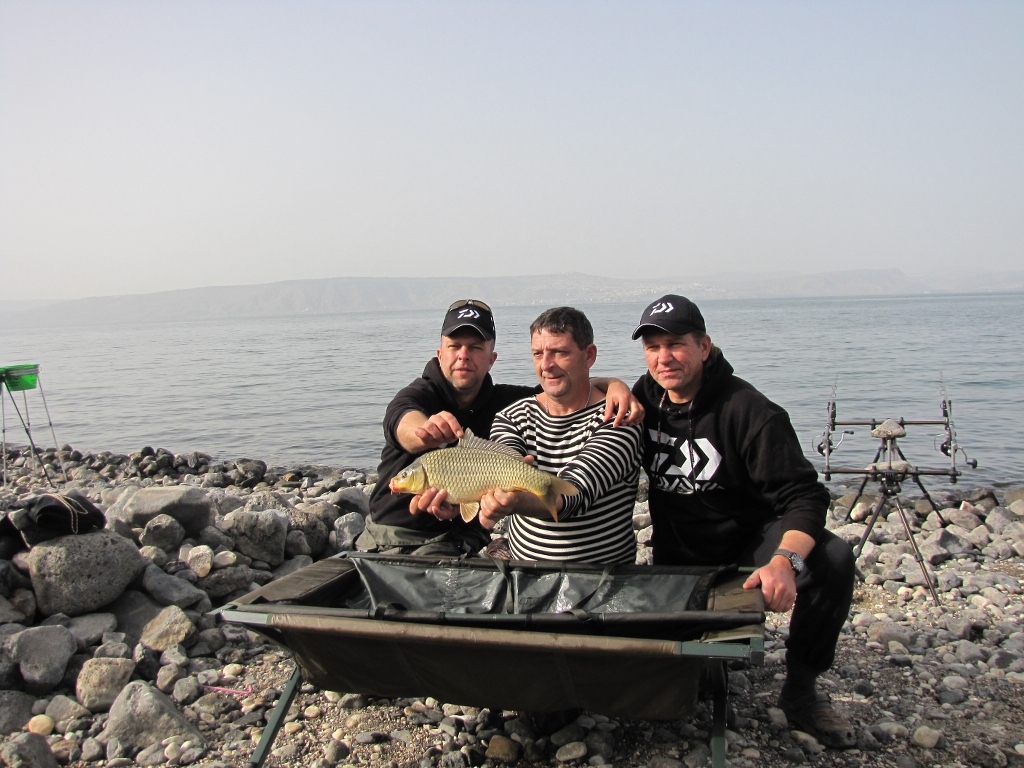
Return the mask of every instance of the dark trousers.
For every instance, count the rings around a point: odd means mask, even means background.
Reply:
[[[816,545],[806,559],[806,570],[796,578],[797,595],[790,623],[790,633],[787,642],[787,667],[796,663],[817,674],[829,669],[834,660],[836,646],[843,626],[848,617],[852,599],[855,571],[855,559],[851,548],[846,542],[827,531],[823,531]],[[739,565],[759,567],[767,564],[778,547],[784,532],[781,520],[776,519],[768,523],[740,554],[737,561]]]

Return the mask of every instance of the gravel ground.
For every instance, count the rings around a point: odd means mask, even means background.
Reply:
[[[121,589],[136,590],[161,616],[147,625],[138,644],[119,625],[60,655],[56,677],[32,666],[34,643],[11,640],[51,624],[69,628],[75,621],[44,605],[35,562],[23,548],[0,559],[0,583],[7,591],[0,608],[0,701],[0,720],[12,734],[0,746],[0,761],[12,766],[246,765],[294,665],[287,651],[240,627],[220,624],[214,606],[315,559],[352,545],[373,477],[363,472],[319,467],[270,468],[258,461],[216,462],[200,454],[176,455],[150,449],[129,456],[81,454],[65,448],[73,481],[62,488],[83,493],[116,519],[120,536],[134,544],[143,566]],[[858,728],[858,748],[844,751],[826,750],[812,738],[789,727],[775,703],[783,674],[788,615],[768,615],[765,667],[731,669],[730,765],[777,766],[804,763],[843,766],[1024,766],[1024,559],[1024,489],[977,489],[938,496],[943,518],[911,499],[904,500],[943,603],[934,605],[897,517],[876,524],[859,564],[867,580],[859,584],[833,669],[821,677],[821,687]],[[691,719],[666,722],[631,721],[576,711],[547,715],[494,711],[427,699],[383,700],[302,687],[267,765],[448,768],[508,764],[651,766],[657,768],[709,765],[710,702],[702,701]],[[126,743],[110,736],[113,721],[126,719],[119,702],[141,685],[184,724],[175,735]],[[108,664],[126,672],[106,702],[84,711],[76,701],[90,692],[77,678],[83,663]],[[0,492],[0,512],[14,512],[42,488],[40,472],[14,452],[16,485]],[[836,492],[829,527],[851,542],[859,540],[870,496],[850,510],[853,499]],[[171,486],[195,489],[166,503],[159,526],[128,503],[128,491]],[[639,562],[649,562],[650,518],[641,494],[634,515]],[[207,527],[195,534],[188,530],[196,500],[208,506]],[[217,575],[242,574],[242,588],[218,592]],[[263,562],[251,547],[278,546],[276,563]],[[32,710],[27,724],[12,715],[16,701]],[[68,613],[80,618],[106,616],[104,607]],[[238,521],[270,526],[257,536]],[[56,473],[56,453],[51,451],[49,472]],[[174,608],[184,588],[188,604]],[[180,629],[180,642],[165,638]]]

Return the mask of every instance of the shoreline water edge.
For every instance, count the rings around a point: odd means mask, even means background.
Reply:
[[[246,765],[293,665],[289,654],[257,634],[220,621],[216,607],[317,560],[351,549],[363,526],[376,475],[367,470],[306,465],[272,468],[259,459],[218,460],[204,453],[176,454],[152,447],[130,454],[84,453],[67,446],[42,451],[42,467],[25,447],[7,446],[7,482],[0,490],[0,762],[18,766]],[[942,604],[935,605],[898,511],[877,520],[857,562],[862,574],[832,670],[822,676],[823,685],[858,728],[857,748],[836,753],[789,726],[775,702],[784,667],[789,614],[768,614],[765,667],[732,669],[729,680],[734,705],[728,737],[730,766],[780,766],[809,762],[840,766],[1024,765],[1024,510],[1024,487],[974,488],[964,485],[931,490],[939,513],[922,498],[902,497],[909,524]],[[614,765],[689,768],[709,764],[710,702],[703,702],[689,720],[666,722],[613,719],[598,713],[537,714],[495,711],[427,698],[388,700],[302,686],[270,758],[270,765],[470,768],[508,764]],[[85,497],[107,518],[103,529],[55,538],[33,537],[26,510],[31,500],[48,491]],[[853,507],[849,488],[833,486],[828,528],[851,543],[860,541],[875,495],[870,491]],[[643,483],[632,515],[639,563],[651,563],[651,522]]]

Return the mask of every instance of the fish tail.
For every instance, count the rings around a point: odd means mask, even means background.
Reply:
[[[564,495],[569,496],[576,495],[580,492],[574,485],[557,477],[552,477],[547,489],[541,498],[551,515],[554,522],[558,522],[557,500],[560,495]]]

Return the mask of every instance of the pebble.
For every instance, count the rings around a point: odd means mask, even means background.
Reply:
[[[944,735],[942,731],[923,725],[915,729],[911,738],[913,744],[924,749],[933,749],[940,746],[944,740]]]
[[[556,759],[561,762],[570,762],[575,760],[579,760],[585,757],[587,753],[587,746],[581,741],[574,741],[566,744],[558,748],[555,755]]]
[[[28,731],[45,737],[50,735],[54,730],[55,723],[53,719],[45,714],[37,714],[30,719],[26,727]]]
[[[490,738],[485,755],[487,759],[499,762],[513,763],[518,761],[522,752],[522,746],[520,743],[500,734],[496,734]]]

